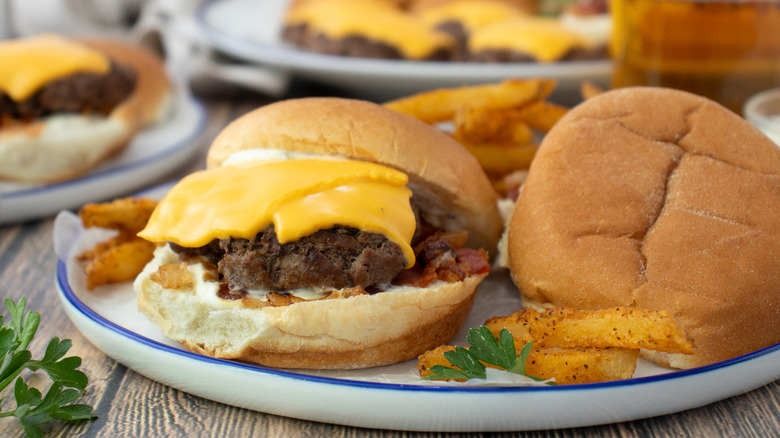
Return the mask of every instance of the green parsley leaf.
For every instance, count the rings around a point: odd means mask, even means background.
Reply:
[[[508,330],[502,329],[497,340],[488,327],[482,327],[469,329],[466,339],[469,344],[468,348],[456,347],[454,351],[446,351],[443,356],[454,366],[435,365],[430,368],[431,374],[422,378],[428,380],[486,378],[485,363],[512,373],[522,375],[537,381],[543,381],[543,379],[526,374],[525,369],[526,363],[532,350],[533,342],[529,342],[516,354],[514,339]],[[549,385],[556,385],[550,381]]]
[[[75,356],[65,357],[71,346],[71,341],[67,339],[61,340],[56,337],[51,339],[42,358],[38,360],[32,359],[32,353],[26,349],[38,329],[41,318],[39,313],[29,311],[25,312],[26,300],[23,296],[17,304],[10,299],[4,300],[11,320],[4,324],[4,317],[0,316],[0,385],[1,392],[15,379],[13,393],[17,409],[0,413],[0,417],[16,417],[27,435],[31,437],[43,437],[40,425],[52,420],[72,421],[98,418],[89,405],[71,403],[83,395],[88,382],[87,375],[77,369],[81,364],[81,358]],[[43,370],[53,381],[44,397],[38,389],[27,386],[20,374],[26,369],[32,371]]]

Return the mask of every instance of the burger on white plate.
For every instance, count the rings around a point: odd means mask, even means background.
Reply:
[[[136,45],[105,39],[72,39],[50,34],[0,41],[0,61],[3,66],[0,76],[0,180],[30,183],[53,183],[78,177],[121,151],[141,128],[164,119],[168,115],[171,102],[171,85],[161,62],[154,54]]]
[[[479,282],[489,273],[488,252],[493,250],[503,227],[492,188],[476,160],[452,138],[417,120],[369,102],[332,98],[308,98],[280,102],[262,107],[236,120],[222,131],[209,150],[207,169],[184,178],[161,201],[140,237],[160,244],[153,259],[135,281],[139,309],[168,336],[193,351],[220,358],[238,359],[274,367],[345,369],[362,368],[405,361],[449,340],[467,320]]]

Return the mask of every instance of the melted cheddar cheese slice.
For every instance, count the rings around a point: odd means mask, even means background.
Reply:
[[[45,85],[54,80],[77,73],[88,72],[102,74],[108,73],[110,66],[109,60],[100,52],[58,36],[47,34],[29,38],[10,40],[0,43],[0,62],[3,66],[0,70],[0,89],[17,103],[26,100]]]
[[[510,19],[518,18],[524,15],[520,9],[509,4],[497,1],[483,0],[456,0],[423,10],[419,14],[420,18],[426,23],[431,26],[435,26],[442,23],[450,21],[456,21],[461,23],[469,32],[495,23],[506,21]]]
[[[304,4],[291,10],[286,17],[286,25],[291,26],[304,24],[334,40],[354,36],[360,36],[370,40],[387,44],[397,49],[408,59],[423,59],[431,55],[438,49],[452,46],[453,42],[449,36],[429,29],[424,23],[394,7],[390,2],[375,0],[323,0]]]
[[[469,44],[469,48],[472,52],[483,50],[511,50],[530,55],[541,62],[553,62],[559,60],[574,48],[592,48],[592,43],[581,35],[562,26],[558,20],[539,18],[522,18],[489,26],[472,34]]]
[[[146,227],[137,235],[152,242],[173,242],[184,247],[201,247],[216,239],[237,238],[252,239],[269,225],[274,224],[278,241],[283,244],[337,225],[350,226],[366,232],[383,234],[391,241],[399,245],[407,261],[407,267],[413,266],[415,258],[410,243],[416,227],[415,217],[410,204],[411,192],[406,186],[408,179],[405,173],[377,164],[358,161],[303,158],[282,161],[250,162],[215,168],[191,174],[178,183],[157,206]]]

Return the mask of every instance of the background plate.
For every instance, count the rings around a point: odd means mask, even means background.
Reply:
[[[651,417],[697,407],[754,389],[780,378],[780,344],[727,361],[696,369],[673,372],[640,359],[634,378],[625,381],[552,387],[469,386],[421,381],[416,372],[416,361],[358,371],[319,371],[274,369],[233,361],[211,358],[185,351],[180,345],[168,339],[136,309],[134,291],[129,283],[107,286],[87,291],[82,268],[72,257],[107,236],[105,230],[83,230],[76,215],[63,211],[55,221],[55,247],[60,260],[57,267],[56,282],[61,301],[68,316],[87,339],[108,355],[133,370],[152,379],[189,393],[234,406],[301,419],[369,428],[426,431],[497,431],[550,429],[595,425]],[[453,341],[462,345],[468,327],[478,327],[487,317],[512,312],[520,308],[520,302],[505,270],[495,270],[481,285],[469,321]],[[149,194],[156,197],[171,186],[167,186]]]
[[[217,1],[211,0],[204,3],[196,14],[195,21],[207,43],[225,53],[260,65],[289,71],[299,76],[355,91],[374,100],[384,100],[436,88],[493,82],[508,78],[544,77],[557,79],[559,83],[553,98],[564,103],[574,103],[579,100],[578,89],[583,81],[590,81],[602,86],[607,86],[611,68],[611,61],[605,60],[563,62],[548,64],[522,63],[476,63],[387,60],[332,56],[303,51],[280,41],[279,35],[282,28],[282,18],[289,0],[227,0]]]

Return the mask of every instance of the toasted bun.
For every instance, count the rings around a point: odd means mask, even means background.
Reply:
[[[164,245],[134,282],[139,310],[162,330],[164,335],[184,345],[187,349],[214,357],[243,360],[272,367],[323,369],[356,369],[401,362],[417,357],[421,353],[444,343],[452,337],[464,323],[471,309],[478,284],[486,274],[472,276],[455,283],[434,282],[429,288],[399,287],[378,294],[302,302],[283,307],[232,308],[204,299],[194,286],[177,289],[166,289],[149,279],[149,275],[157,270],[161,264],[178,262],[178,257]]]
[[[54,114],[26,124],[16,125],[0,130],[0,179],[34,183],[50,183],[74,178],[86,172],[115,155],[125,147],[142,126],[162,120],[169,113],[171,87],[161,62],[150,53],[139,47],[113,41],[88,40],[82,43],[102,51],[117,62],[132,65],[138,75],[138,82],[133,94],[119,105],[107,116],[72,114]]]
[[[508,254],[513,279],[528,304],[566,306],[591,309],[626,306],[668,311],[677,317],[697,346],[694,355],[654,355],[649,358],[676,368],[690,368],[728,359],[780,342],[780,292],[780,149],[750,124],[716,103],[685,92],[656,88],[627,88],[604,93],[571,110],[546,136],[536,156],[518,200],[508,228]]]
[[[308,98],[283,101],[262,107],[234,121],[220,133],[211,146],[207,159],[208,167],[219,166],[234,153],[255,149],[277,149],[327,155],[335,155],[374,162],[398,169],[408,174],[410,187],[427,220],[443,230],[469,230],[468,246],[493,252],[503,227],[492,186],[474,157],[458,143],[445,134],[416,119],[368,102],[335,98]]]

